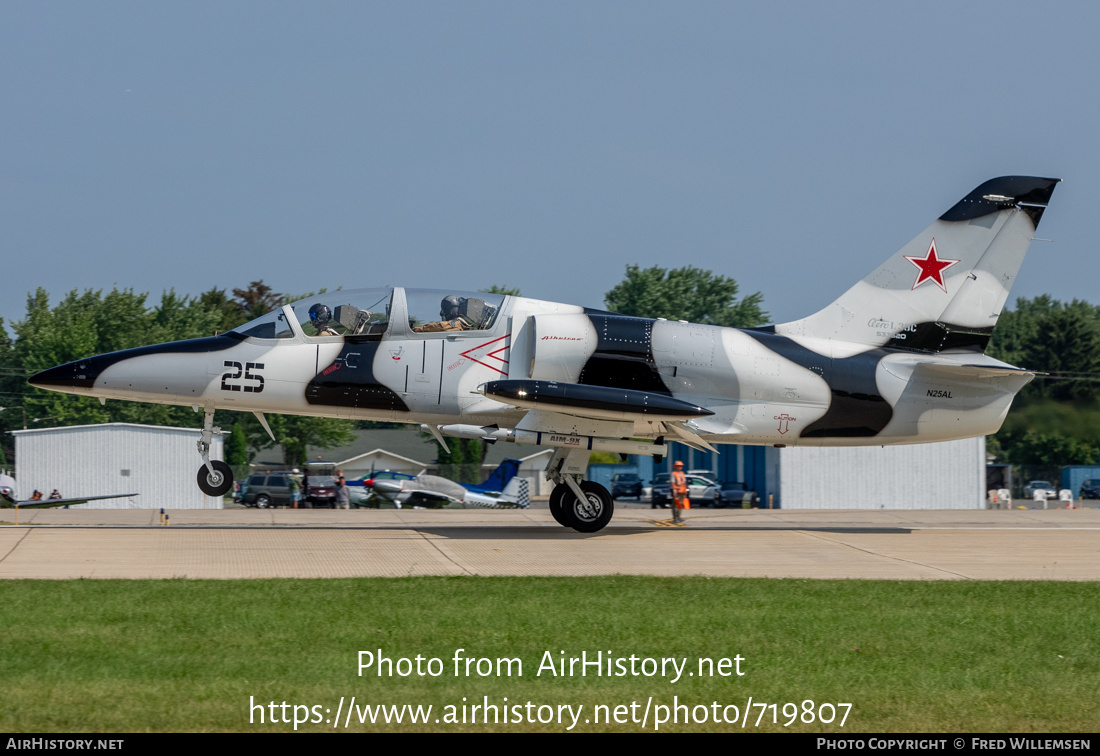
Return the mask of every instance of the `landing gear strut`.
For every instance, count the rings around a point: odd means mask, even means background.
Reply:
[[[196,445],[203,461],[203,466],[198,469],[197,482],[200,489],[208,496],[217,497],[223,496],[232,488],[234,479],[232,471],[228,464],[219,460],[211,460],[209,455],[210,447],[213,435],[222,433],[221,429],[213,425],[214,411],[207,409],[204,415],[204,424],[201,437]]]
[[[549,502],[550,511],[555,520],[565,527],[570,527],[580,532],[588,533],[600,531],[610,522],[614,511],[613,500],[606,488],[596,483],[582,479],[589,455],[586,449],[557,449],[546,468],[546,477],[557,484],[552,491]]]

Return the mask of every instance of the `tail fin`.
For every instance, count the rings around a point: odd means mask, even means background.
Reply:
[[[1059,179],[1011,176],[988,180],[967,195],[885,263],[826,308],[807,318],[774,326],[777,334],[842,340],[866,344],[935,352],[953,348],[984,351],[1043,212]]]
[[[476,485],[467,485],[466,489],[477,492],[499,492],[503,491],[509,482],[517,475],[520,464],[518,460],[512,459],[505,459],[500,464],[483,483]]]
[[[501,493],[500,500],[512,503],[519,508],[525,509],[529,507],[530,503],[529,490],[529,483],[525,478],[515,475]]]

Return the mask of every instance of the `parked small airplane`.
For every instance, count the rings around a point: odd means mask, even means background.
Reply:
[[[15,480],[8,475],[0,475],[0,508],[42,508],[61,507],[85,503],[89,501],[137,496],[137,493],[65,498],[47,498],[36,491],[32,498],[20,500],[15,497]]]
[[[614,504],[606,488],[584,479],[591,450],[664,457],[666,437],[709,451],[714,443],[837,446],[923,443],[989,434],[998,430],[1015,395],[1035,374],[985,356],[984,350],[1058,179],[1010,176],[984,182],[832,304],[805,319],[761,328],[739,329],[635,317],[524,297],[399,288],[331,292],[288,305],[225,334],[93,356],[43,371],[29,380],[36,387],[89,396],[188,405],[205,413],[198,484],[208,495],[223,495],[233,484],[228,465],[209,456],[215,408],[252,411],[267,429],[266,412],[422,423],[438,438],[452,436],[555,447],[544,475],[555,483],[549,506],[559,523],[583,532],[600,531],[611,519]]]
[[[399,507],[430,508],[445,506],[452,503],[488,508],[529,508],[528,482],[517,475],[520,462],[514,459],[505,459],[482,484],[461,484],[442,477],[423,473],[410,479],[395,478],[367,481],[375,494],[392,502]]]

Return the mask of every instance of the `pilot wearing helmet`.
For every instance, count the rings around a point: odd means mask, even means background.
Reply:
[[[460,313],[461,305],[463,300],[453,295],[442,298],[440,315],[443,320],[412,327],[412,331],[420,333],[470,330],[475,329],[476,325]]]
[[[315,303],[309,310],[309,316],[310,322],[316,330],[315,336],[336,336],[340,334],[330,326],[331,316],[331,312],[329,307],[321,303]]]

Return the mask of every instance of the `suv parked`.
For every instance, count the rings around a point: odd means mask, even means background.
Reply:
[[[1094,478],[1083,480],[1080,491],[1080,499],[1100,499],[1100,479]]]
[[[634,473],[620,473],[612,476],[611,483],[611,494],[613,498],[626,497],[632,497],[640,500],[642,493],[642,483],[640,477]]]
[[[651,508],[668,508],[671,497],[671,475],[668,473],[662,473],[655,476],[652,484],[650,500]]]
[[[718,506],[725,507],[744,507],[746,503],[752,508],[760,508],[760,499],[757,493],[747,488],[743,482],[736,481],[722,483],[720,494],[720,501]]]
[[[247,506],[259,508],[270,508],[278,506],[286,507],[290,501],[289,482],[290,471],[253,472],[241,486],[241,502]]]

